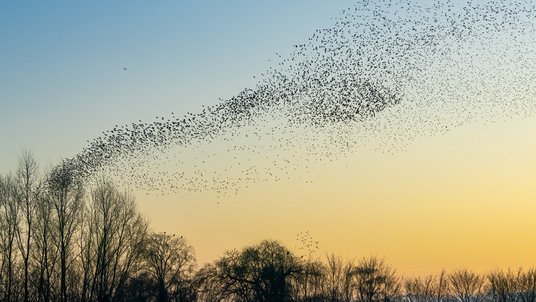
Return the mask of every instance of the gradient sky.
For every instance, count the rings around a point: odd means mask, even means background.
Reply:
[[[530,117],[490,123],[476,123],[457,128],[443,135],[421,138],[408,146],[407,150],[389,154],[367,150],[319,167],[310,173],[311,184],[297,178],[286,181],[254,184],[218,207],[210,193],[191,194],[185,197],[137,195],[140,208],[154,229],[184,234],[194,245],[200,262],[211,261],[227,249],[240,247],[265,239],[277,239],[294,249],[296,233],[308,230],[321,247],[318,256],[333,252],[350,259],[373,254],[383,256],[403,274],[413,275],[465,266],[481,272],[498,267],[535,266],[536,186],[536,118]],[[200,110],[201,105],[211,105],[255,84],[253,76],[264,71],[276,53],[289,53],[292,45],[302,43],[315,29],[329,26],[336,15],[354,1],[144,1],[75,3],[66,1],[0,2],[0,174],[16,169],[16,160],[22,148],[30,148],[43,167],[75,154],[86,145],[86,141],[115,126],[140,120],[151,121],[156,116]]]
[[[81,4],[64,1],[43,2],[31,1],[21,3],[9,1],[0,3],[0,134],[4,142],[0,152],[0,168],[14,168],[13,159],[23,146],[28,146],[42,159],[54,162],[63,157],[75,154],[84,146],[86,141],[113,127],[139,120],[150,121],[158,115],[198,110],[202,104],[209,105],[218,102],[218,98],[227,98],[254,84],[253,76],[264,71],[276,52],[286,53],[292,49],[292,45],[302,42],[319,27],[326,26],[350,1],[327,2],[323,1],[272,1],[262,2],[240,1],[164,1],[149,4],[145,1],[111,2],[103,1]]]

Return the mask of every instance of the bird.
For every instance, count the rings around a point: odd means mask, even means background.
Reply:
[[[453,1],[432,0],[433,9],[428,9],[415,0],[402,1],[381,0],[360,2],[336,16],[331,27],[312,29],[313,34],[288,47],[289,55],[276,54],[268,69],[257,73],[256,83],[213,105],[204,106],[196,112],[163,113],[148,121],[116,126],[89,140],[88,145],[70,160],[81,177],[90,178],[105,172],[135,188],[158,193],[209,192],[227,196],[240,193],[252,183],[284,181],[314,168],[355,153],[361,147],[374,146],[375,150],[389,153],[403,148],[418,138],[440,135],[480,118],[487,119],[486,108],[505,108],[501,112],[531,113],[535,102],[527,99],[526,105],[513,108],[501,103],[501,91],[494,85],[481,83],[501,82],[505,87],[531,87],[533,81],[530,76],[523,76],[521,70],[533,71],[534,67],[530,56],[525,56],[522,50],[534,48],[530,43],[536,32],[536,24],[522,22],[532,18],[528,0],[501,4],[491,1],[485,4],[471,2],[459,9],[453,8]],[[500,40],[504,33],[512,33],[510,46],[505,47],[503,56],[492,55],[503,50],[500,46],[488,47],[492,41]],[[515,58],[507,55],[509,49],[519,48]],[[521,62],[527,62],[523,68],[507,68]],[[516,98],[522,89],[512,89]],[[503,75],[490,80],[492,74]],[[192,158],[192,162],[184,162],[183,158]]]

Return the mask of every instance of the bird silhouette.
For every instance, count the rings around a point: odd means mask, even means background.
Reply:
[[[381,152],[394,152],[423,137],[440,135],[474,121],[492,118],[494,114],[504,118],[535,112],[534,90],[536,22],[530,22],[536,9],[535,4],[528,0],[508,2],[488,0],[478,1],[406,1],[381,0],[377,1],[362,1],[342,11],[329,27],[316,29],[313,34],[291,47],[288,55],[276,53],[270,67],[255,76],[256,84],[210,106],[204,106],[197,112],[162,114],[147,122],[138,121],[127,125],[118,125],[89,141],[88,145],[69,161],[82,178],[97,178],[102,174],[111,175],[127,186],[161,194],[183,192],[213,192],[223,196],[236,194],[256,182],[284,181],[303,174],[320,165],[329,165],[336,159],[357,152],[368,145]]]

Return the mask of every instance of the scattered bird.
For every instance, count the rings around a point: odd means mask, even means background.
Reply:
[[[82,178],[93,179],[104,173],[115,177],[126,185],[158,194],[211,191],[221,195],[237,194],[251,183],[289,179],[320,164],[329,164],[335,159],[370,145],[384,152],[399,149],[421,137],[441,134],[474,121],[499,117],[506,118],[536,112],[535,90],[536,54],[534,44],[536,40],[535,4],[528,0],[509,2],[494,0],[470,1],[379,0],[375,1],[362,1],[341,12],[331,27],[318,29],[308,38],[293,46],[288,57],[278,53],[270,68],[256,76],[257,84],[211,106],[203,106],[199,112],[156,117],[153,121],[117,126],[94,139],[69,162]]]

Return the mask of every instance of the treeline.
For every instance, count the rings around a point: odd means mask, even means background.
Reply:
[[[67,165],[61,164],[42,176],[37,164],[28,151],[20,157],[17,171],[13,174],[0,176],[0,301],[238,301],[283,302],[287,301],[350,302],[402,301],[413,302],[445,302],[449,301],[470,302],[498,301],[503,302],[536,302],[536,270],[495,271],[486,275],[479,275],[466,269],[418,278],[401,278],[382,258],[372,257],[353,262],[330,255],[321,260],[297,255],[276,241],[266,241],[238,250],[229,251],[212,263],[197,268],[193,247],[181,236],[150,231],[146,221],[137,211],[134,197],[127,192],[123,192],[110,182],[103,180],[90,186],[81,182]]]

